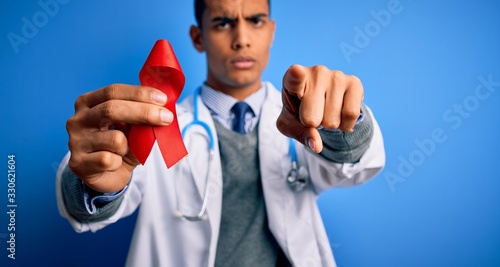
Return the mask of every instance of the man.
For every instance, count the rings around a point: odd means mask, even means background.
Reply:
[[[58,203],[62,215],[68,219],[76,231],[96,231],[130,214],[141,205],[127,264],[136,266],[336,266],[316,203],[317,195],[334,186],[350,186],[363,183],[380,171],[385,161],[382,137],[378,126],[369,109],[362,104],[363,88],[359,79],[322,66],[306,67],[294,65],[284,73],[282,95],[270,84],[260,80],[267,63],[276,25],[270,17],[269,0],[195,0],[195,10],[198,26],[191,26],[190,35],[195,48],[207,55],[207,78],[201,89],[178,105],[177,110],[179,124],[182,130],[196,116],[207,125],[214,134],[213,156],[209,151],[211,138],[202,127],[190,129],[184,140],[190,155],[168,170],[165,166],[157,145],[143,167],[128,150],[126,128],[132,124],[167,125],[173,121],[173,114],[163,107],[167,100],[164,94],[154,88],[116,84],[80,96],[75,103],[75,113],[67,122],[70,152],[61,166],[57,177]],[[302,190],[292,190],[285,180],[293,166],[287,136],[299,141],[292,143],[299,164],[309,174],[310,180]],[[244,105],[244,111],[232,107]],[[194,116],[194,106],[198,107]]]

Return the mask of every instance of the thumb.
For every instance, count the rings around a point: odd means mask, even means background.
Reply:
[[[315,153],[319,153],[323,150],[323,145],[321,137],[317,129],[313,127],[308,127],[303,125],[297,117],[291,113],[284,107],[280,115],[277,120],[276,124],[279,131],[286,136],[294,139],[298,141],[304,145],[310,147]]]
[[[305,84],[307,75],[306,68],[300,65],[296,64],[290,67],[285,73],[283,77],[283,90],[284,90],[293,95],[296,95],[300,100],[304,93]]]

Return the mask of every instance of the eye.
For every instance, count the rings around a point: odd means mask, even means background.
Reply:
[[[215,28],[220,30],[227,29],[230,27],[230,23],[226,21],[222,21],[224,22],[221,22],[215,25]]]
[[[219,18],[215,19],[214,28],[217,30],[222,30],[229,29],[234,24],[235,20],[236,19],[221,17],[223,18]]]
[[[264,24],[264,20],[262,18],[258,17],[252,17],[254,18],[250,18],[249,20],[255,27],[259,27],[263,25]]]

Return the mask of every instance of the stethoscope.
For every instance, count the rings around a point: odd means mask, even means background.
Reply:
[[[190,221],[199,221],[208,219],[206,212],[209,194],[208,179],[209,176],[211,163],[214,157],[214,149],[215,147],[213,133],[207,123],[199,120],[198,101],[201,87],[198,87],[194,93],[193,102],[193,120],[184,127],[181,132],[183,140],[184,139],[189,129],[195,126],[203,127],[208,136],[209,148],[209,157],[208,168],[205,183],[205,187],[203,199],[201,207],[199,211],[196,215],[188,215],[181,212],[179,200],[177,198],[177,206],[176,217],[180,218],[184,218]],[[307,185],[310,179],[309,174],[306,168],[298,165],[297,154],[293,139],[289,137],[289,152],[291,159],[292,166],[285,181],[293,192],[301,192]]]

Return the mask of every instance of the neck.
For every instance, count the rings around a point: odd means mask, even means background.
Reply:
[[[242,86],[233,86],[225,84],[223,84],[219,82],[215,82],[207,80],[206,84],[215,90],[219,91],[232,97],[239,101],[243,100],[252,94],[258,91],[261,87],[261,82],[260,80],[251,84]]]

